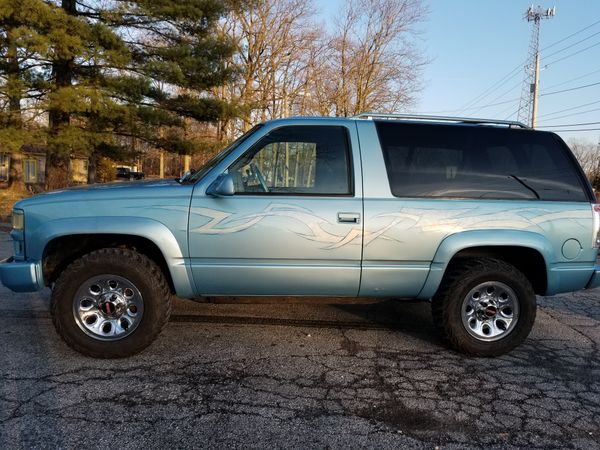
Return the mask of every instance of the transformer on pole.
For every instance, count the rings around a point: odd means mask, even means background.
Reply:
[[[539,80],[539,44],[540,24],[542,19],[548,19],[555,16],[556,8],[554,7],[545,9],[539,6],[535,7],[532,5],[527,10],[524,17],[528,22],[532,22],[533,26],[529,49],[529,53],[525,68],[525,72],[518,112],[518,120],[524,123],[528,123],[534,128],[536,125],[537,107]]]

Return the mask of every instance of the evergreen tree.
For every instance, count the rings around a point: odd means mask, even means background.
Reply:
[[[160,0],[124,1],[110,4],[111,9],[103,9],[100,3],[91,1],[77,1],[76,14],[83,18],[101,23],[127,46],[129,60],[120,66],[110,65],[111,70],[96,70],[93,75],[96,86],[102,86],[112,105],[104,110],[97,110],[87,129],[98,133],[108,131],[113,141],[99,139],[94,148],[93,156],[107,155],[115,159],[134,151],[134,142],[139,139],[151,146],[182,154],[190,154],[202,148],[197,141],[188,137],[185,131],[190,120],[203,122],[216,120],[235,113],[233,106],[210,95],[209,90],[230,80],[236,73],[224,63],[232,55],[233,47],[227,39],[215,33],[215,24],[225,12],[225,2],[213,0]]]
[[[90,157],[90,174],[93,179],[95,161],[106,156],[122,160],[132,151],[136,140],[181,153],[192,153],[196,147],[183,131],[188,120],[213,121],[233,113],[231,106],[210,96],[208,90],[230,79],[235,73],[223,63],[234,50],[227,40],[215,34],[214,25],[224,12],[224,2],[213,0],[155,0],[99,2],[92,0],[0,0],[0,37],[3,41],[0,65],[0,97],[5,100],[0,117],[4,136],[12,133],[13,148],[33,141],[31,121],[25,127],[22,119],[23,105],[35,107],[38,118],[47,118],[45,141],[47,147],[46,182],[48,189],[64,186],[69,180],[69,155],[86,155]]]
[[[229,81],[236,75],[235,68],[228,63],[235,49],[230,39],[216,32],[216,23],[226,12],[226,6],[231,4],[221,0],[141,0],[122,3],[120,7],[121,14],[114,24],[123,34],[126,29],[132,56],[132,71],[137,76],[119,80],[122,91],[131,105],[136,105],[138,122],[143,125],[142,129],[133,130],[136,135],[148,140],[155,146],[183,154],[189,154],[199,149],[199,143],[186,137],[182,131],[186,128],[187,119],[203,122],[213,122],[236,114],[236,107],[209,94],[210,90]],[[160,133],[166,127],[168,133]]]
[[[1,150],[11,152],[10,184],[18,186],[22,181],[21,147],[26,144],[36,144],[41,145],[45,143],[43,129],[37,121],[39,102],[45,92],[45,83],[43,73],[43,66],[40,61],[48,58],[49,39],[45,30],[50,27],[55,17],[53,8],[43,2],[36,0],[0,0],[0,134]]]
[[[68,167],[68,159],[70,155],[84,155],[90,157],[92,173],[98,156],[117,147],[114,132],[114,128],[124,121],[128,109],[117,97],[107,81],[112,75],[126,68],[130,60],[130,52],[120,36],[102,21],[90,15],[85,3],[74,0],[62,0],[57,7],[61,11],[60,20],[56,21],[51,32],[60,36],[55,41],[50,65],[49,92],[47,97],[48,127],[47,187],[52,188],[59,187],[69,178]]]

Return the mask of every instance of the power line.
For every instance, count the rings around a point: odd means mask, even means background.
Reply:
[[[502,98],[511,92],[517,87],[521,84],[521,80],[519,80],[516,85],[513,85],[507,90],[493,99],[492,98],[491,103],[493,103]],[[480,110],[484,108],[484,106],[475,107],[470,108],[464,111],[471,110],[473,110],[471,114],[475,114],[476,113]]]
[[[502,97],[512,90],[512,88],[491,101],[491,105],[487,105],[476,107],[477,103],[481,102],[485,98],[505,84],[511,79],[518,74],[513,72],[520,70],[521,65],[512,70],[512,71],[481,94],[474,100],[468,103],[463,109],[464,111],[473,110],[474,113],[489,106],[497,106],[494,102]],[[545,51],[579,34],[600,23],[600,20],[595,22],[543,48],[541,52]],[[600,32],[597,32],[589,36],[552,53],[545,57],[553,56],[577,45],[599,34]],[[585,49],[582,49],[578,52],[582,52],[592,47],[591,46]],[[577,53],[563,57],[565,59]],[[576,79],[584,78],[584,76],[578,77]],[[553,61],[552,64],[562,59]],[[566,82],[562,84],[567,84]]]
[[[479,107],[479,109],[489,108],[490,107],[502,105],[518,101],[521,98],[514,98],[509,100],[495,103],[489,104]]]
[[[490,87],[467,103],[462,107],[454,111],[466,111],[473,108],[473,107],[487,96],[494,92],[502,86],[507,82],[519,74],[524,62],[516,67],[499,80],[491,85]]]
[[[600,42],[598,42],[594,44],[578,51],[558,59],[550,62],[544,65],[545,68],[549,67],[549,66],[557,63],[576,55],[595,47],[599,45],[600,45]]]
[[[511,79],[518,75],[520,70],[527,61],[523,61],[503,77],[494,83],[488,88],[465,104],[460,108],[449,110],[435,111],[435,113],[452,113],[462,111],[466,111],[477,108],[477,110],[509,103],[517,100],[509,100],[505,102],[495,103],[484,105],[480,107],[475,106],[485,98],[505,84]],[[541,49],[540,52],[543,52],[599,24],[599,20],[567,36],[556,41]],[[598,43],[549,63],[545,67],[568,58],[600,44]],[[549,88],[554,88],[599,72],[598,70],[564,82],[550,86]],[[542,116],[545,116],[570,110],[566,109],[553,113],[549,113]],[[550,55],[558,53],[577,44],[577,43],[556,52]],[[584,39],[586,40],[599,33],[596,33]],[[508,117],[512,117],[515,113],[511,113]],[[587,105],[582,105],[578,107],[583,107]],[[552,95],[550,93],[545,95]],[[580,43],[584,40],[577,42]]]
[[[498,116],[502,115],[508,111],[514,109],[512,108],[518,107],[518,105],[515,100],[506,108],[504,108],[497,113]],[[516,113],[516,110],[513,110],[510,115],[509,117],[510,117]],[[509,119],[505,119],[503,120],[507,120]]]
[[[568,127],[581,126],[596,125],[600,124],[600,122],[589,122],[585,123],[566,124],[554,125],[549,125],[543,126],[540,128],[555,128]]]
[[[600,81],[595,83],[591,83],[591,84],[584,85],[562,90],[549,92],[541,93],[540,96],[545,96],[557,94],[586,88],[598,85],[600,85]]]
[[[597,21],[559,40],[541,49],[542,52],[559,44],[560,43],[565,41],[576,35],[581,33],[586,30],[598,24],[600,24],[600,20]]]
[[[461,108],[459,109],[451,110],[437,111],[437,113],[450,112],[465,111],[477,108],[475,112],[484,109],[492,107],[497,106],[513,103],[520,100],[520,98],[514,98],[505,101],[488,104],[481,106],[465,109]],[[557,91],[540,93],[539,96],[545,96],[557,94],[586,88],[598,85],[600,85],[600,82],[596,82],[591,84],[579,86],[567,89]],[[545,114],[545,116],[569,110],[579,108],[575,107],[553,113],[549,113]],[[592,102],[587,104],[578,106],[583,107],[600,102]]]
[[[569,129],[551,130],[554,132],[577,132],[596,131],[600,131],[600,128],[587,128],[583,129]]]
[[[557,117],[547,118],[546,121],[552,121],[564,118],[572,117],[578,115],[584,114],[597,111],[600,111],[600,108],[595,108],[593,109],[587,110],[575,113],[563,115]]]
[[[502,109],[501,111],[497,113],[497,117],[504,114],[508,111],[510,110],[511,111],[509,115],[502,120],[509,120],[518,113],[518,103],[516,100],[506,108]]]
[[[560,53],[581,43],[586,41],[599,34],[600,34],[600,31],[599,31],[585,38],[567,46],[548,55],[544,55],[545,59]]]
[[[518,111],[514,111],[510,113],[504,120],[510,120],[512,117],[517,115],[518,113]],[[517,107],[518,109],[518,104]]]
[[[559,113],[570,111],[588,106],[600,103],[600,99],[599,101],[595,101],[588,103],[572,107],[557,111],[549,113],[544,114],[537,117],[545,117],[550,115],[561,114]]]
[[[518,98],[514,98],[512,99],[500,102],[488,104],[482,106],[476,107],[477,109],[478,110],[492,107],[506,104],[518,101],[520,99]],[[446,113],[450,113],[462,111],[467,111],[475,108],[473,108],[463,109],[465,108],[461,108],[457,109],[450,110],[430,111],[422,114]]]
[[[579,79],[585,78],[590,75],[600,72],[600,69],[598,69],[583,75],[568,80],[563,82],[559,83],[546,87],[546,89],[550,89],[564,85],[574,81],[581,80]]]

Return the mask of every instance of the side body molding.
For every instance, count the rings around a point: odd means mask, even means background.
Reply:
[[[523,247],[537,250],[542,256],[545,262],[548,283],[547,290],[549,294],[558,288],[559,279],[554,279],[551,269],[551,262],[555,260],[554,250],[549,240],[540,234],[527,231],[494,229],[485,231],[479,230],[460,232],[446,237],[441,243],[437,250],[431,265],[429,274],[418,298],[423,299],[429,299],[436,293],[448,265],[453,256],[462,250],[476,247],[513,246]]]
[[[167,226],[160,222],[152,219],[139,217],[109,216],[95,216],[53,220],[45,223],[26,235],[26,249],[33,249],[31,253],[27,250],[27,258],[42,262],[43,250],[51,240],[62,236],[88,234],[113,234],[137,236],[148,239],[156,245],[164,257],[173,281],[177,295],[183,298],[195,297],[195,293],[190,272],[182,249],[187,249],[187,243],[179,243]]]

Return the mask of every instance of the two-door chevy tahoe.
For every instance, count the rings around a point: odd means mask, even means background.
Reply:
[[[474,355],[497,355],[512,349],[528,336],[536,315],[536,295],[549,295],[600,286],[600,267],[595,266],[600,218],[592,189],[570,150],[556,134],[533,130],[514,122],[370,114],[352,118],[293,118],[270,121],[255,127],[194,173],[182,179],[96,185],[46,193],[16,203],[13,213],[14,256],[0,264],[1,283],[18,293],[52,287],[51,309],[55,326],[64,340],[78,351],[96,357],[119,357],[133,354],[151,344],[169,318],[171,294],[184,298],[221,295],[386,297],[431,300],[435,324],[453,348]]]

